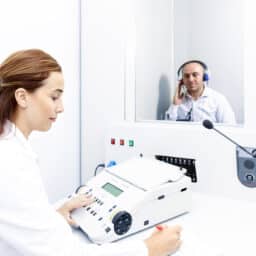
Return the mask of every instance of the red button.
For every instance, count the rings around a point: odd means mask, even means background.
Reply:
[[[125,143],[123,139],[120,139],[120,145],[124,145]]]
[[[115,143],[115,139],[113,138],[111,138],[111,144],[114,145]]]

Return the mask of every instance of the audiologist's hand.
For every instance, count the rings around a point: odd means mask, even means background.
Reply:
[[[182,84],[184,83],[182,82],[184,81],[180,80],[176,89],[173,99],[173,104],[175,105],[179,105],[181,104],[183,100],[185,95],[182,91],[182,86],[186,86]]]
[[[157,230],[153,232],[151,236],[144,241],[148,249],[148,255],[151,256],[166,256],[167,254],[171,254],[178,250],[181,244],[180,236],[181,228],[180,226],[176,226],[170,227],[166,226],[162,226],[162,230]]]
[[[70,225],[75,226],[77,226],[76,225],[75,221],[71,218],[71,212],[75,209],[85,206],[86,206],[94,202],[94,198],[90,196],[90,197],[87,196],[83,194],[79,194],[73,197],[62,205],[62,206],[57,209],[57,213],[58,211],[66,220]]]

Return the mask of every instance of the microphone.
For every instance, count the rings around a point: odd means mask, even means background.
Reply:
[[[256,155],[253,154],[233,140],[214,127],[213,123],[209,120],[206,119],[205,121],[204,119],[202,123],[204,127],[208,129],[212,129],[214,130],[221,135],[230,141],[238,147],[249,155],[253,157],[254,158],[256,158]]]
[[[214,127],[213,123],[209,120],[204,120],[202,124],[205,128],[214,130],[218,133],[223,136],[237,146],[237,152],[236,156],[237,162],[237,176],[240,183],[247,187],[254,188],[256,188],[256,149],[254,148],[251,152],[246,149],[221,132],[215,128]],[[246,157],[241,154],[242,150],[243,151],[251,157]]]

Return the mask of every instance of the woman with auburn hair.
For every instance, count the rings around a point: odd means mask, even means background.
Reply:
[[[48,54],[38,49],[30,49],[12,53],[0,66],[0,171],[0,255],[16,256],[21,255],[32,256],[36,255],[47,256],[105,255],[112,256],[118,255],[127,256],[159,256],[175,252],[180,246],[180,234],[181,228],[177,226],[171,227],[163,226],[151,234],[151,236],[143,241],[137,240],[106,244],[100,246],[93,244],[84,244],[73,235],[70,225],[75,224],[70,215],[71,211],[94,202],[93,198],[80,194],[66,202],[56,210],[49,203],[42,182],[36,154],[31,149],[28,138],[32,131],[48,131],[57,118],[58,114],[63,113],[62,96],[64,89],[64,83],[61,68],[57,61]]]

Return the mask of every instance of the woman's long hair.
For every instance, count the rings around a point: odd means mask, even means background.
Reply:
[[[62,72],[61,67],[53,57],[41,50],[37,49],[29,49],[16,52],[10,55],[0,66],[0,135],[2,134],[4,125],[6,121],[11,119],[15,112],[17,107],[17,103],[15,97],[15,91],[19,88],[23,88],[32,93],[34,91],[43,85],[43,81],[48,78],[51,72]]]

